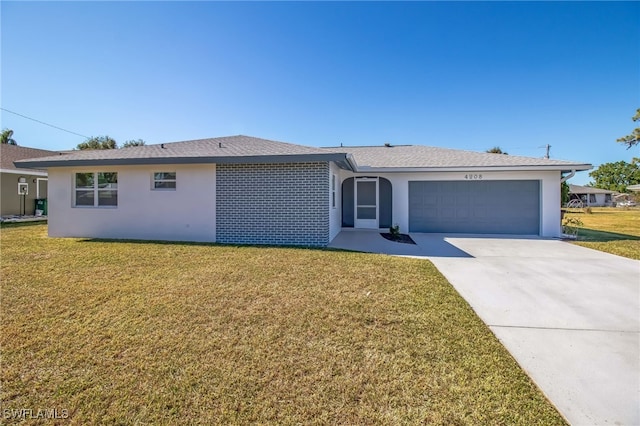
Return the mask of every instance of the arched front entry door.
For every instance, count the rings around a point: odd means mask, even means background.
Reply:
[[[390,181],[381,177],[358,177],[345,179],[342,184],[342,227],[369,228],[387,228],[392,226],[392,189]]]

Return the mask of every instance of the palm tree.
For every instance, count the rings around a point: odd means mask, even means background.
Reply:
[[[14,132],[10,129],[3,129],[0,135],[0,140],[2,144],[17,145],[17,144],[16,140],[12,138]]]

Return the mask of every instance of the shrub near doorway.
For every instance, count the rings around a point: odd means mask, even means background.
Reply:
[[[416,244],[412,238],[408,234],[404,234],[400,233],[400,228],[397,224],[389,228],[390,233],[381,233],[380,235],[384,238],[388,240],[400,243],[409,244]]]

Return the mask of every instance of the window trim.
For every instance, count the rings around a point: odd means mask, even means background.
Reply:
[[[177,171],[168,171],[166,170],[162,171],[154,170],[151,174],[151,191],[177,191]],[[175,175],[175,179],[156,179],[156,174],[165,172],[165,174],[172,173]],[[157,188],[155,183],[165,183],[167,182],[173,182],[176,186],[172,188]]]
[[[106,171],[77,171],[72,173],[72,183],[73,189],[72,208],[99,208],[114,209],[118,207],[118,172]],[[115,174],[116,178],[115,181],[116,187],[100,188],[98,174],[107,174],[105,173]],[[93,175],[93,188],[85,187],[87,188],[77,188],[77,174],[89,174]],[[105,192],[107,191],[113,191],[116,195],[116,205],[100,205],[100,192]],[[82,205],[77,202],[78,191],[93,191],[93,205]]]
[[[336,179],[337,181],[336,176],[335,174],[331,174],[331,202],[331,206],[332,210],[337,208],[336,197],[336,186],[337,188]]]

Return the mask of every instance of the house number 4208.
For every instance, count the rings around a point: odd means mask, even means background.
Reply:
[[[483,178],[482,174],[465,174],[464,178],[467,180],[479,180],[483,179]]]

